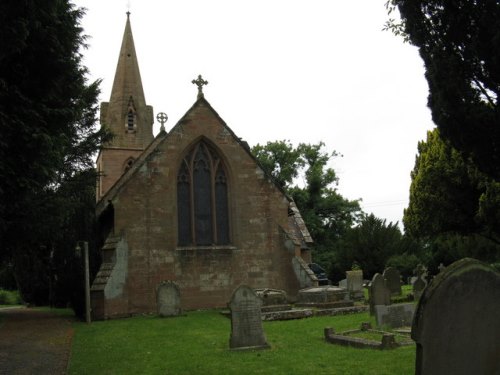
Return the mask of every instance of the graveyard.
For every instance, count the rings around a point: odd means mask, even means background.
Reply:
[[[146,314],[125,319],[95,322],[91,324],[74,323],[74,333],[69,370],[70,374],[104,373],[108,374],[133,373],[155,374],[159,373],[190,374],[202,372],[208,374],[308,373],[359,374],[442,374],[451,369],[453,374],[496,374],[500,366],[498,338],[499,328],[493,311],[499,307],[500,275],[484,263],[465,258],[443,268],[431,278],[418,268],[412,285],[403,285],[398,269],[387,268],[363,286],[355,282],[363,273],[347,271],[345,287],[323,286],[324,291],[316,302],[293,304],[278,290],[258,290],[242,285],[234,291],[226,309],[182,311],[179,290],[173,282],[164,283],[158,290],[158,314]],[[266,313],[284,312],[268,320]],[[343,303],[338,305],[337,297],[343,295]],[[474,319],[481,309],[483,319]],[[316,293],[320,287],[308,289]]]
[[[328,325],[342,332],[359,326],[366,321],[376,322],[366,313],[329,317],[315,317],[297,320],[262,322],[270,349],[239,351],[229,350],[230,321],[215,310],[188,312],[185,317],[161,319],[151,315],[127,319],[93,323],[89,326],[82,323],[76,323],[69,374],[116,374],[131,373],[154,374],[251,374],[308,374],[413,374],[415,355],[415,345],[390,350],[364,349],[332,345],[324,341],[323,330]]]

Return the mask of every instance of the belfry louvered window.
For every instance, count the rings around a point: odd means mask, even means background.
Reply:
[[[193,147],[182,161],[179,169],[177,181],[178,236],[178,245],[183,246],[199,246],[226,245],[230,244],[229,231],[228,206],[228,191],[226,170],[220,157],[206,142],[202,141]]]

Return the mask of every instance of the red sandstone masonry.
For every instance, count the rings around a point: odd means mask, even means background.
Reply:
[[[156,311],[155,292],[157,285],[164,280],[172,280],[179,284],[183,309],[225,307],[234,289],[243,283],[255,288],[271,288],[282,289],[292,296],[297,293],[299,286],[292,268],[292,255],[284,246],[279,227],[290,231],[288,216],[288,200],[274,184],[262,177],[262,172],[249,154],[231,134],[221,139],[226,127],[203,98],[192,109],[183,119],[183,137],[171,134],[150,154],[146,162],[138,168],[119,192],[113,198],[115,218],[114,234],[123,234],[128,246],[128,274],[123,295],[127,297],[128,301],[104,301],[106,317]],[[177,250],[177,171],[184,154],[201,138],[215,147],[227,166],[232,249],[203,249]],[[128,306],[126,311],[122,311],[124,305]]]

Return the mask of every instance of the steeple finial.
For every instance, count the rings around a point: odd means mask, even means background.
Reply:
[[[208,81],[203,80],[202,76],[200,74],[196,80],[192,80],[192,83],[197,85],[198,87],[198,94],[197,98],[200,99],[198,98],[204,97],[203,90],[203,86],[208,84]]]

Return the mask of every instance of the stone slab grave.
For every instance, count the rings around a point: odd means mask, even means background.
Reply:
[[[375,311],[374,306],[377,305],[390,305],[391,302],[390,297],[390,292],[386,284],[385,278],[380,273],[376,273],[373,278],[368,289],[369,295],[370,315],[374,315]]]
[[[364,299],[363,282],[363,270],[352,270],[350,271],[346,271],[346,283],[347,289],[350,294],[351,299],[356,300],[360,300]]]
[[[405,303],[403,304],[398,304],[386,306],[384,305],[375,305],[374,307],[377,326],[381,327],[386,326],[390,328],[397,328],[411,326],[415,309],[415,304],[411,303]]]
[[[331,286],[321,286],[317,287],[312,287],[299,290],[297,301],[295,306],[302,307],[332,308],[337,307],[346,307],[353,306],[353,301],[349,298],[349,294],[347,290],[343,288]]]
[[[157,301],[157,305],[158,315],[161,317],[169,317],[182,315],[181,301],[180,296],[180,290],[178,286],[175,282],[171,281],[163,281],[158,285],[156,293]]]
[[[401,283],[401,275],[399,271],[395,268],[393,267],[389,267],[384,270],[383,275],[386,281],[388,287],[392,296],[400,295],[402,294]]]
[[[292,307],[292,305],[288,303],[286,292],[283,290],[267,288],[255,289],[254,290],[258,297],[260,297],[262,301],[262,305],[261,309],[262,313],[277,311],[281,311],[290,310]]]
[[[261,317],[261,308],[262,302],[260,298],[253,289],[245,285],[241,285],[233,292],[229,306],[231,313],[231,325],[230,348],[235,350],[258,349],[262,349],[269,348],[263,329]]]
[[[500,274],[487,265],[476,260],[465,258],[448,266],[434,278],[424,291],[419,301],[412,327],[412,337],[417,344],[415,375],[433,375],[442,374],[467,375],[471,374],[494,375],[500,374]]]

